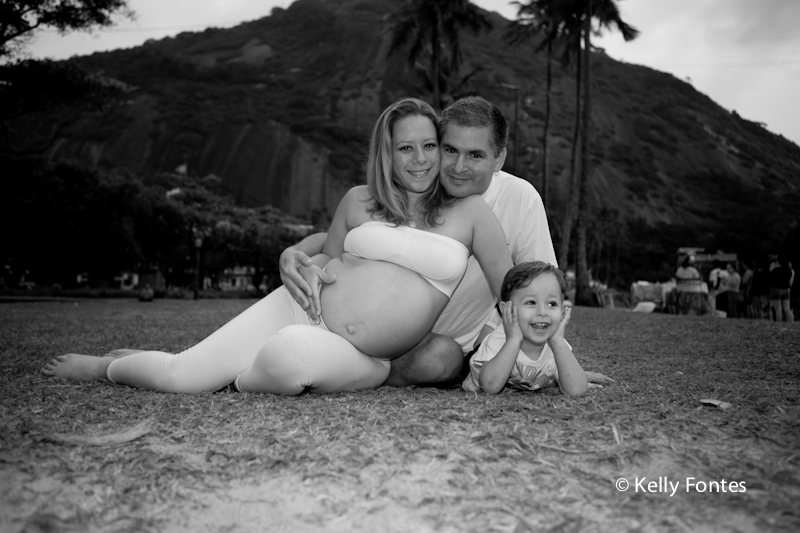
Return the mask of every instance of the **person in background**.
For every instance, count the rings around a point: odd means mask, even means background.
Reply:
[[[694,265],[695,261],[694,256],[688,255],[682,261],[675,274],[676,286],[668,295],[668,304],[669,312],[673,314],[698,315],[706,314],[710,311],[707,297],[704,290],[701,274]]]
[[[756,319],[771,319],[771,312],[769,308],[769,302],[770,282],[768,264],[762,259],[755,261],[750,290],[750,304],[748,310],[748,317]]]
[[[750,267],[750,261],[744,262],[743,260],[742,265],[743,272],[741,276],[740,295],[737,311],[738,316],[742,318],[750,318],[749,311],[752,299],[751,292],[753,275],[753,271]]]
[[[717,302],[716,297],[717,297],[720,280],[720,275],[723,271],[721,263],[719,260],[714,260],[712,264],[713,268],[709,273],[708,282],[708,295],[711,312],[716,312],[717,308]]]
[[[678,268],[675,275],[676,279],[676,288],[685,292],[702,292],[702,278],[699,272],[695,266],[695,257],[690,255],[685,257],[681,264]]]
[[[789,305],[792,311],[794,317],[798,312],[798,299],[799,301],[797,291],[793,290],[794,286],[795,278],[795,272],[793,268],[792,262],[787,260],[787,264],[791,272],[790,283],[790,294]]]
[[[726,266],[727,275],[721,280],[721,289],[720,294],[724,296],[726,300],[725,305],[728,318],[737,318],[738,305],[740,297],[740,292],[741,276],[735,269],[733,263],[728,263]]]
[[[146,302],[152,302],[154,297],[154,292],[148,282],[139,292],[139,301]]]
[[[777,322],[783,321],[788,322],[793,322],[794,318],[790,303],[791,299],[790,289],[794,280],[794,272],[789,262],[784,257],[776,256],[771,264],[769,274],[770,283],[769,302],[773,315],[773,319]]]

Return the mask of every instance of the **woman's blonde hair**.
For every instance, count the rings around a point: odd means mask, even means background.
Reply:
[[[376,215],[394,224],[409,224],[413,218],[409,213],[408,195],[405,189],[399,182],[393,171],[393,161],[392,134],[394,125],[401,119],[412,116],[421,116],[430,119],[435,131],[439,131],[439,117],[430,105],[416,98],[406,98],[393,103],[385,109],[376,122],[372,134],[366,168],[366,175],[368,190],[372,198],[372,204],[368,210],[371,215]],[[440,208],[454,200],[439,183],[438,175],[432,187],[424,193],[418,204],[418,208],[428,226],[436,226]]]

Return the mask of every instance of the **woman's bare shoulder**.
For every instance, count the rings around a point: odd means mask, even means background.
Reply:
[[[471,195],[464,197],[455,199],[450,206],[453,209],[457,212],[481,214],[491,211],[488,205],[480,195]]]
[[[353,187],[347,191],[343,198],[352,201],[365,201],[371,199],[371,196],[368,189],[367,185],[359,185]]]
[[[371,196],[366,185],[360,185],[350,188],[345,194],[340,202],[341,205],[349,209],[353,209],[357,208],[365,210],[372,197]]]
[[[345,216],[347,229],[351,229],[370,219],[370,209],[372,197],[369,192],[368,188],[364,185],[359,185],[352,188],[347,191],[341,200],[339,209]]]

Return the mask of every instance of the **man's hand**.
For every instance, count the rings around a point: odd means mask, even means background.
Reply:
[[[282,252],[279,260],[280,276],[283,283],[292,296],[308,314],[311,319],[316,323],[321,312],[319,297],[321,283],[331,283],[335,280],[335,276],[327,273],[315,266],[311,258],[303,252],[290,247]],[[302,267],[303,273],[299,272]]]

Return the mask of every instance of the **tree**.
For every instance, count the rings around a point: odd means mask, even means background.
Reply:
[[[548,140],[551,111],[552,59],[556,48],[562,48],[561,63],[568,66],[575,47],[569,45],[570,41],[575,41],[569,37],[575,34],[574,24],[570,24],[570,11],[564,9],[566,3],[555,0],[529,0],[527,4],[515,1],[511,3],[518,6],[517,20],[511,22],[506,29],[506,40],[513,45],[518,45],[538,39],[534,52],[547,51],[545,121],[542,141],[543,147],[542,174],[542,192],[543,202],[546,209],[548,202]]]
[[[480,73],[484,72],[485,68],[479,65],[473,68],[467,73],[462,75],[457,71],[452,71],[452,66],[448,64],[443,64],[438,72],[439,78],[438,82],[439,86],[439,91],[441,95],[450,95],[456,100],[459,94],[469,90],[469,84],[470,80]],[[420,83],[414,87],[422,93],[428,93],[433,94],[434,90],[434,84],[431,78],[431,73],[421,63],[415,63],[414,70]]]
[[[581,105],[582,85],[582,69],[583,65],[581,49],[581,42],[583,27],[580,13],[574,10],[574,1],[568,2],[562,0],[558,2],[559,8],[556,13],[565,29],[561,38],[563,49],[561,60],[564,66],[568,68],[574,56],[576,65],[575,104],[575,111],[570,159],[570,168],[567,198],[562,226],[562,238],[559,244],[558,263],[566,270],[568,264],[570,241],[572,230],[572,225],[578,206],[578,196],[576,192],[578,188],[577,157],[580,144]]]
[[[511,3],[518,6],[517,19],[509,24],[506,29],[505,39],[512,45],[519,45],[542,36],[541,40],[534,49],[534,54],[546,48],[547,56],[545,117],[542,141],[542,195],[545,211],[547,207],[548,161],[548,139],[550,122],[552,73],[551,65],[553,52],[553,42],[556,36],[554,21],[548,17],[547,0],[530,0],[528,4],[517,2]]]
[[[88,116],[108,111],[113,103],[129,88],[120,82],[87,72],[67,62],[23,60],[0,66],[0,152],[18,155],[40,154],[46,151],[69,126]]]
[[[589,124],[591,111],[590,62],[592,20],[596,18],[601,28],[617,27],[627,42],[638,35],[639,31],[622,21],[615,0],[594,0],[594,10],[591,0],[529,0],[525,12],[540,22],[540,27],[546,30],[540,47],[547,45],[550,40],[561,50],[561,63],[567,67],[574,57],[576,61],[576,86],[575,119],[571,157],[569,185],[558,255],[558,261],[563,269],[567,267],[572,226],[576,211],[579,219],[584,225],[577,229],[579,236],[578,253],[579,257],[577,270],[580,272],[576,300],[584,297],[588,287],[588,268],[586,263],[585,222],[579,217],[586,216],[586,190],[589,172]],[[580,149],[580,162],[576,157]]]
[[[466,28],[475,34],[491,29],[492,23],[467,0],[405,0],[399,9],[390,14],[388,30],[391,35],[390,56],[411,43],[408,55],[409,66],[413,69],[418,60],[427,57],[429,64],[429,77],[432,87],[433,103],[435,107],[442,109],[441,74],[445,71],[449,77],[456,78],[462,59],[459,36],[460,28]]]
[[[0,225],[9,229],[0,243],[0,256],[11,261],[21,271],[30,271],[32,278],[40,283],[53,282],[66,286],[74,284],[76,273],[88,272],[91,280],[111,279],[119,272],[156,259],[151,254],[160,249],[172,250],[175,240],[171,236],[179,220],[168,205],[163,193],[149,190],[128,176],[88,168],[73,162],[46,161],[42,158],[0,156]],[[151,241],[150,236],[159,239],[157,246]]]
[[[68,63],[48,61],[19,60],[25,46],[38,30],[51,27],[62,33],[87,30],[112,24],[112,17],[117,13],[130,18],[133,14],[125,0],[0,0],[0,151],[15,154],[43,153],[54,142],[67,126],[73,123],[87,111],[96,111],[120,94],[125,88],[123,84],[97,75],[92,75]],[[14,129],[24,132],[19,143],[14,137]]]
[[[578,44],[576,67],[575,110],[570,160],[570,167],[568,191],[562,227],[562,239],[559,244],[558,262],[565,270],[568,264],[570,241],[572,230],[572,226],[578,206],[578,196],[576,192],[578,188],[577,157],[580,146],[580,140],[582,81],[582,55]]]
[[[546,210],[548,206],[549,162],[548,140],[551,110],[552,62],[554,54],[558,53],[562,66],[569,67],[573,59],[577,57],[576,111],[570,168],[568,191],[577,190],[576,157],[579,142],[580,120],[580,68],[581,64],[580,43],[582,29],[579,12],[574,0],[529,0],[528,3],[512,2],[518,6],[518,18],[507,27],[506,38],[512,45],[537,40],[535,52],[547,50],[547,60],[545,121],[542,141],[543,145],[542,172],[542,195]],[[568,193],[561,233],[567,237],[560,239],[559,252],[557,256],[559,264],[566,268],[568,259],[569,239],[577,203],[574,195]]]
[[[582,64],[584,97],[582,104],[581,165],[578,192],[578,208],[576,229],[577,237],[576,284],[576,304],[591,304],[586,239],[586,219],[588,215],[588,204],[587,193],[591,164],[589,156],[591,116],[591,44],[592,20],[596,18],[602,28],[616,27],[627,42],[638,36],[639,31],[622,21],[615,0],[585,0],[583,16],[583,60]]]
[[[71,31],[84,31],[111,25],[113,16],[118,13],[129,18],[133,17],[133,13],[129,8],[126,0],[0,0],[0,61],[15,57],[20,54],[29,40],[37,30],[44,28],[53,28],[62,34]]]

